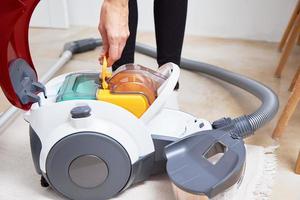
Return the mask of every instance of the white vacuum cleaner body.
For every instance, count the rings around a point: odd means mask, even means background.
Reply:
[[[179,77],[179,67],[171,62],[160,68],[159,73],[164,74],[168,77],[158,89],[158,96],[144,114],[139,118],[124,108],[107,102],[95,100],[69,100],[57,102],[57,98],[61,88],[67,77],[73,74],[89,75],[94,74],[99,78],[98,72],[79,72],[62,75],[53,79],[45,85],[47,93],[47,98],[40,94],[40,103],[33,104],[30,110],[24,114],[25,119],[30,125],[30,130],[32,153],[34,162],[37,172],[44,176],[52,187],[69,198],[74,199],[106,199],[115,195],[131,184],[146,180],[150,175],[164,172],[166,161],[164,154],[164,147],[169,144],[179,139],[204,130],[211,130],[212,126],[209,122],[178,110],[171,109],[166,107]]]

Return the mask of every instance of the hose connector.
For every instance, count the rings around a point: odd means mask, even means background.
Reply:
[[[222,130],[229,132],[230,132],[231,137],[235,139],[241,139],[245,138],[254,134],[254,131],[247,117],[248,116],[242,116],[235,119],[227,118],[222,118],[213,122],[211,126],[215,129]]]

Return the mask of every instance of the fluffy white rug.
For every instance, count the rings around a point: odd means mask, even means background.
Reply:
[[[240,185],[236,185],[226,192],[214,198],[213,200],[241,200],[239,199],[248,200],[266,200],[270,199],[273,184],[277,166],[277,161],[275,153],[273,148],[265,148],[251,145],[247,145],[247,150],[246,167],[244,176]]]
[[[247,145],[247,153],[246,166],[244,176],[240,184],[235,185],[227,191],[212,199],[215,200],[266,200],[270,199],[274,177],[276,172],[277,160],[273,150],[270,148],[265,148],[251,145]],[[174,193],[170,190],[170,183],[164,175],[159,177],[155,177],[146,182],[132,188],[126,191],[122,194],[118,196],[115,200],[129,200],[134,199],[153,200],[160,199],[164,200],[168,199],[187,200],[201,200],[207,198],[200,198],[197,196],[187,194],[179,195],[175,198]]]

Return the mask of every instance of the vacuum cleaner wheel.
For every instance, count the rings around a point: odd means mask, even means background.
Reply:
[[[116,141],[109,137],[98,133],[88,132],[80,132],[67,137],[55,144],[49,153],[46,164],[47,177],[51,186],[60,193],[71,199],[99,200],[111,198],[121,191],[126,185],[129,179],[131,171],[131,161],[125,149]]]

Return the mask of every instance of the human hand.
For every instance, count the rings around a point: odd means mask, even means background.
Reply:
[[[128,0],[104,0],[101,10],[99,27],[98,28],[103,40],[103,48],[100,55],[100,63],[105,55],[108,59],[108,66],[112,66],[121,56],[124,48],[126,44],[127,38],[129,37],[128,16],[129,13],[128,8]]]

